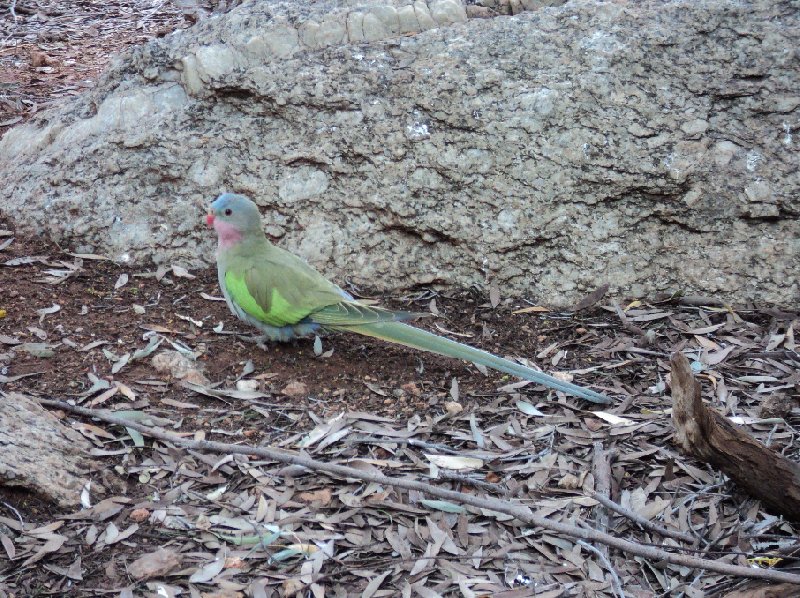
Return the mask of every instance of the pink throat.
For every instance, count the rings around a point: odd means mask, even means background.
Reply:
[[[228,249],[243,239],[241,232],[232,225],[223,221],[215,220],[213,225],[218,235],[218,246],[219,250],[224,250]]]

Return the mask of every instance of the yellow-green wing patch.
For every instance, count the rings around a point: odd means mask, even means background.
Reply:
[[[225,276],[226,287],[233,301],[245,312],[260,321],[272,326],[279,327],[295,324],[310,314],[309,309],[305,307],[297,307],[290,304],[280,293],[277,288],[273,288],[266,305],[259,302],[251,292],[247,285],[245,278],[229,271]]]

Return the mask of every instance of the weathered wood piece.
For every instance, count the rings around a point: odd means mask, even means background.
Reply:
[[[728,476],[749,495],[762,501],[769,510],[793,521],[800,521],[800,466],[760,443],[741,428],[736,426],[720,414],[704,405],[701,399],[701,387],[694,377],[688,359],[680,353],[674,353],[671,360],[673,409],[672,417],[675,428],[675,441],[681,450],[717,468]]]
[[[775,584],[766,585],[758,584],[748,584],[744,587],[730,593],[724,595],[723,598],[800,598],[800,589],[796,584]]]
[[[36,401],[21,394],[11,393],[0,396],[0,485],[20,487],[35,493],[63,507],[69,507],[79,504],[81,491],[88,478],[88,474],[93,465],[88,456],[89,442],[78,433],[63,424],[51,413],[43,409]]]

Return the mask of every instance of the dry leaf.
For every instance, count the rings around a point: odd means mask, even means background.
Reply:
[[[541,313],[547,313],[550,311],[548,308],[541,306],[531,306],[523,308],[511,312],[514,314]]]
[[[498,286],[494,282],[490,286],[489,293],[490,303],[492,308],[496,308],[500,303],[501,298],[500,297],[500,291]]]
[[[227,552],[223,547],[217,554],[213,561],[207,563],[190,576],[189,581],[192,583],[205,583],[210,581],[220,573],[224,568],[227,556]]]
[[[180,277],[190,279],[194,279],[197,277],[192,274],[185,268],[174,264],[171,268],[172,272],[176,277]]]
[[[585,309],[594,305],[602,299],[611,286],[607,283],[602,285],[579,301],[571,310],[575,312]]]
[[[455,470],[472,470],[481,468],[484,464],[483,460],[477,458],[460,456],[425,454],[424,456],[432,463],[438,467]]]

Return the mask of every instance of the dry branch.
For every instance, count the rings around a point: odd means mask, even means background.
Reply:
[[[800,585],[800,575],[765,569],[749,568],[707,559],[672,553],[653,547],[622,539],[588,528],[582,528],[554,521],[533,513],[530,508],[505,500],[477,496],[440,488],[414,479],[391,477],[377,473],[320,461],[293,452],[271,448],[236,445],[209,441],[191,441],[167,432],[117,417],[104,410],[95,410],[74,406],[64,402],[51,400],[39,400],[42,404],[138,431],[153,438],[172,443],[176,446],[225,454],[253,455],[282,463],[301,466],[316,471],[326,472],[339,477],[362,480],[417,491],[446,500],[507,514],[531,526],[543,528],[578,540],[600,543],[627,553],[657,562],[661,561],[694,569],[704,569],[726,575],[755,578]]]
[[[655,532],[665,537],[669,537],[691,544],[695,543],[695,537],[690,534],[666,528],[641,516],[617,503],[597,492],[589,490],[586,494],[606,507],[627,518],[634,522],[644,529]]]
[[[688,359],[680,353],[674,353],[671,359],[671,368],[673,407],[672,417],[675,428],[675,441],[682,450],[722,471],[751,496],[761,500],[772,512],[780,514],[793,521],[800,521],[800,465],[765,446],[721,415],[702,404],[700,384],[695,380]]]
[[[611,492],[611,455],[609,451],[604,450],[602,442],[598,441],[593,444],[592,470],[594,474],[596,494],[610,500]],[[604,505],[596,511],[596,526],[599,531],[604,532],[608,531],[609,516]]]

